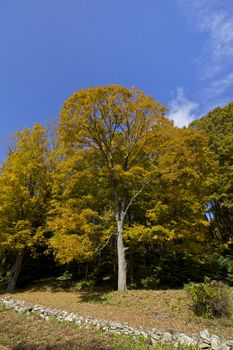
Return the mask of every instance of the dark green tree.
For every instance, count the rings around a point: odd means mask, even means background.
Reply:
[[[212,232],[216,237],[221,239],[225,243],[232,243],[233,235],[233,103],[230,103],[222,108],[219,107],[211,111],[205,116],[191,123],[189,128],[195,128],[208,134],[209,138],[209,147],[214,153],[219,165],[219,173],[217,176],[217,184],[209,206],[210,212],[210,216],[213,217],[212,224]]]

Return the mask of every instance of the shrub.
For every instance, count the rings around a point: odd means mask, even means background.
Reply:
[[[233,285],[233,260],[231,256],[219,256],[217,260],[217,264],[218,263],[220,268],[221,268],[220,272],[223,276],[224,273],[225,278],[230,285]]]
[[[92,278],[89,278],[81,280],[75,284],[75,289],[80,290],[92,290],[95,285],[95,280]]]
[[[229,317],[231,313],[231,304],[229,287],[222,282],[217,281],[213,280],[214,281],[205,280],[205,282],[197,284],[198,283],[191,283],[186,286],[186,290],[188,294],[191,299],[194,312],[197,316],[201,316],[207,318],[222,317],[224,316]]]
[[[149,276],[145,278],[140,281],[142,286],[146,289],[154,289],[158,287],[160,281],[157,277],[152,275],[153,276]]]
[[[5,274],[0,273],[0,290],[4,289],[3,290],[6,288],[9,281],[10,275],[10,271],[9,271]]]
[[[66,289],[71,287],[73,283],[72,277],[72,273],[68,272],[70,271],[65,271],[61,276],[56,279],[58,283],[57,282],[58,286],[58,287]]]

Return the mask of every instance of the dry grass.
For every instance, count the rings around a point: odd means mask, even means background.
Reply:
[[[123,349],[132,350],[148,350],[152,347],[139,339],[135,339],[128,337],[121,337],[112,335],[108,335],[97,331],[92,328],[87,329],[74,327],[74,326],[53,321],[46,322],[38,317],[21,315],[13,311],[0,310],[0,350],[119,350]]]
[[[226,337],[232,337],[233,331],[233,319],[228,319],[206,320],[195,316],[192,311],[188,302],[185,290],[149,291],[142,290],[132,291],[128,291],[124,293],[114,292],[94,291],[90,292],[70,291],[62,291],[54,290],[48,287],[36,288],[15,292],[12,297],[26,301],[32,304],[39,304],[51,307],[78,313],[84,316],[88,316],[104,320],[109,320],[128,323],[130,325],[138,327],[146,327],[167,330],[171,329],[189,334],[195,333],[207,327],[212,333]]]

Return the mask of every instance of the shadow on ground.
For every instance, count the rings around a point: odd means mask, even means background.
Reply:
[[[53,278],[44,280],[37,282],[31,284],[25,288],[20,288],[10,293],[13,296],[18,293],[29,292],[34,293],[32,292],[37,292],[50,291],[53,293],[63,292],[70,293],[76,293],[79,300],[79,302],[83,302],[88,303],[88,302],[99,303],[103,303],[107,301],[107,295],[113,291],[111,286],[104,286],[85,287],[78,289],[73,287],[67,288],[62,288],[58,286],[56,280]],[[4,290],[0,290],[0,295],[10,294]]]
[[[78,349],[83,350],[112,350],[113,348],[108,345],[102,344],[101,342],[97,341],[92,341],[92,343],[83,344],[79,344],[76,342],[69,342],[71,341],[63,343],[53,345],[45,344],[38,344],[20,343],[12,348],[10,349],[13,350],[74,350]]]

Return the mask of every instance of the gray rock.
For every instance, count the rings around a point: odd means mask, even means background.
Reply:
[[[150,330],[154,333],[159,334],[157,335],[161,335],[164,333],[160,330],[158,330],[154,328],[153,328]]]
[[[112,328],[116,328],[114,329],[118,328],[122,328],[124,326],[122,324],[115,322],[111,322],[110,324],[109,322],[109,326]]]
[[[169,332],[164,332],[162,336],[162,337],[161,341],[167,343],[171,343],[173,341],[173,337],[171,333]]]
[[[196,347],[197,345],[197,341],[191,337],[181,333],[177,337],[177,343],[182,346],[186,346],[191,347],[191,346]]]
[[[219,337],[215,335],[212,335],[211,338],[211,349],[216,350],[220,350],[221,348],[222,343]]]
[[[229,340],[225,340],[224,343],[224,345],[228,346],[233,349],[233,340],[227,339]]]
[[[6,309],[10,309],[15,307],[15,304],[13,300],[8,300],[10,301],[5,302],[5,305]]]
[[[226,345],[227,344],[222,343],[221,348],[221,350],[231,350],[231,347]]]
[[[201,331],[200,332],[200,336],[203,341],[209,343],[211,343],[209,331],[206,329]]]
[[[77,325],[81,325],[83,323],[82,320],[76,320],[75,323]]]
[[[153,332],[149,332],[150,337],[153,339],[158,341],[159,339],[160,341],[161,335],[158,334]]]
[[[67,314],[69,315],[65,317],[65,321],[67,322],[71,322],[71,323],[75,321],[76,319],[76,315],[72,313],[69,313],[71,314]]]

